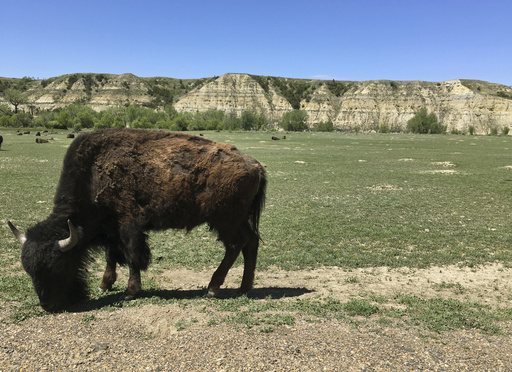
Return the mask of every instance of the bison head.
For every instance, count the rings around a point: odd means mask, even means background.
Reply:
[[[77,245],[79,238],[79,232],[68,219],[68,231],[61,231],[54,229],[49,229],[45,224],[41,223],[28,230],[26,235],[22,233],[8,220],[9,227],[22,245],[22,263],[25,270],[30,276],[35,290],[39,298],[41,306],[48,311],[57,311],[65,309],[70,305],[86,297],[87,289],[86,281],[80,273],[81,261],[73,249]],[[60,240],[58,236],[63,234],[69,236]]]

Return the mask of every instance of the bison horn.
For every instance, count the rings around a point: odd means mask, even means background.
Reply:
[[[27,240],[25,235],[18,230],[10,221],[6,221],[8,222],[8,225],[15,236],[22,245],[24,244],[26,240]]]
[[[68,220],[68,224],[70,233],[69,237],[58,242],[60,248],[62,252],[65,252],[71,249],[77,244],[78,240],[78,233],[76,229],[70,220]]]

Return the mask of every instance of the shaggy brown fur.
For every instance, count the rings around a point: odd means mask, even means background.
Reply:
[[[68,282],[80,287],[81,278],[90,248],[97,244],[106,246],[107,267],[100,288],[110,290],[116,278],[116,264],[127,264],[131,270],[125,297],[132,299],[141,288],[140,271],[146,269],[150,260],[150,252],[144,231],[172,228],[187,229],[206,223],[217,232],[226,249],[225,257],[211,279],[207,295],[214,296],[224,281],[226,274],[241,251],[244,256],[244,273],[240,290],[243,294],[252,288],[259,240],[258,223],[264,202],[266,179],[264,167],[253,158],[240,152],[232,145],[213,142],[204,138],[186,134],[126,129],[111,129],[80,135],[72,143],[65,158],[61,177],[55,198],[54,210],[47,220],[40,223],[27,232],[27,241],[24,245],[24,266],[31,276],[42,303],[49,309],[65,307],[72,299],[51,292],[69,293]],[[65,231],[68,218],[78,229],[81,237],[75,247],[61,255],[55,252],[55,240],[67,238],[61,231]],[[56,276],[54,281],[37,277],[41,266],[55,268],[57,261],[74,268],[71,273]],[[51,250],[51,253],[41,254],[43,250]],[[38,283],[46,282],[42,289]]]

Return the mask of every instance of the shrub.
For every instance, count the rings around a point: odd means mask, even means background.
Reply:
[[[437,116],[433,113],[428,114],[427,109],[423,108],[416,113],[414,117],[410,119],[407,123],[407,131],[409,132],[421,134],[432,134],[445,133],[446,127],[442,126],[438,121]]]
[[[334,131],[334,126],[331,120],[329,118],[329,120],[325,122],[323,121],[316,124],[314,128],[314,131],[319,132],[330,132]]]
[[[504,135],[508,135],[509,131],[509,127],[503,127],[502,130],[502,134]]]
[[[19,128],[24,127],[28,127],[32,126],[32,118],[29,114],[22,112],[18,112],[20,113],[14,114],[12,115],[9,120],[11,128],[12,127]]]
[[[468,130],[470,135],[474,135],[475,133],[475,127],[473,126],[469,126]]]
[[[381,124],[379,127],[379,132],[382,133],[389,133],[389,129],[387,125],[385,124]]]
[[[308,126],[306,122],[308,118],[307,112],[302,110],[294,110],[284,114],[281,122],[281,126],[284,130],[291,131],[303,131],[308,129]]]

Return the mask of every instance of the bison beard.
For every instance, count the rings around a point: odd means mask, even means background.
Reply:
[[[259,242],[259,220],[265,197],[266,180],[264,167],[253,158],[240,152],[232,145],[217,143],[200,137],[176,133],[127,129],[109,129],[81,135],[72,143],[65,157],[61,176],[54,200],[54,210],[48,218],[27,230],[26,237],[9,222],[12,231],[23,245],[22,262],[25,269],[30,275],[43,308],[52,311],[61,310],[86,297],[87,291],[86,280],[87,267],[92,249],[100,246],[105,247],[106,267],[100,286],[101,290],[111,290],[116,278],[116,265],[129,266],[129,279],[124,299],[132,299],[141,288],[140,271],[147,269],[151,256],[145,231],[173,228],[190,230],[206,222],[225,246],[225,256],[208,284],[207,296],[215,296],[240,252],[244,258],[244,269],[240,293],[245,293],[252,288]]]

